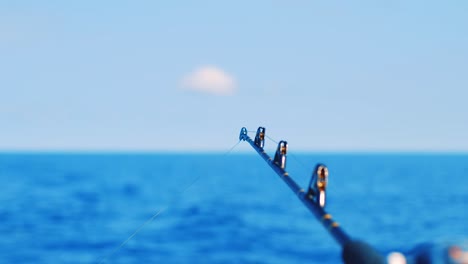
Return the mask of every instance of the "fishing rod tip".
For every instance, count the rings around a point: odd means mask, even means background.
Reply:
[[[242,127],[240,132],[239,139],[241,142],[242,140],[245,141],[248,131],[247,131],[246,127]]]

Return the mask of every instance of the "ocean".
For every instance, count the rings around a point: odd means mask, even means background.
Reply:
[[[227,155],[219,154],[109,153],[2,153],[0,159],[0,263],[341,263],[341,249],[322,226],[263,160],[256,154],[231,153]],[[305,189],[316,162],[327,164],[330,173],[326,209],[349,235],[367,242],[383,253],[397,250],[406,251],[421,243],[467,239],[468,232],[468,154],[385,154],[379,153],[357,154],[299,154],[288,156],[287,171]]]

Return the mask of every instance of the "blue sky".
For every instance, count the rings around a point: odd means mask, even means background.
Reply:
[[[464,1],[292,1],[201,1],[31,1],[0,1],[0,150],[64,150],[225,151],[236,142],[240,128],[244,125],[253,131],[261,124],[273,138],[288,140],[291,149],[306,151],[468,151],[468,2]]]

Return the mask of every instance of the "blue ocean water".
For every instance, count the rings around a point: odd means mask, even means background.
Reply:
[[[228,155],[206,154],[82,154],[57,153],[53,154],[0,154],[0,263],[282,263],[340,263],[340,248],[313,216],[304,207],[261,158],[254,154],[232,154]],[[287,168],[294,179],[305,188],[315,163],[320,162],[327,164],[330,172],[327,210],[351,236],[364,240],[383,252],[394,250],[407,250],[420,243],[468,238],[468,155],[400,154],[299,154],[289,158]],[[160,209],[164,209],[154,220],[148,223],[118,251],[114,250]]]

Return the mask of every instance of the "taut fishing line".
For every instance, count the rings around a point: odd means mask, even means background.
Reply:
[[[175,201],[171,201],[170,203],[157,211],[147,220],[141,225],[124,241],[118,246],[112,250],[109,254],[100,258],[97,263],[101,264],[102,263],[106,263],[109,259],[110,258],[118,252],[135,236],[147,225],[152,222],[160,215],[170,207],[170,205]],[[200,175],[193,180],[183,189],[174,197],[179,197],[197,182],[201,177]],[[226,152],[221,157],[225,157],[229,154],[240,144],[241,140],[240,140],[235,144]]]
[[[227,152],[222,155],[224,157],[231,153],[241,142],[241,140],[239,140],[236,144],[231,147]]]
[[[140,232],[143,228],[144,227],[151,222],[157,217],[164,211],[169,207],[167,206],[165,206],[165,207],[159,210],[150,218],[136,229],[130,236],[117,247],[108,255],[103,257],[101,257],[100,261],[98,261],[99,264],[104,263],[106,263],[108,259],[118,252],[121,248],[125,246],[136,234]]]

